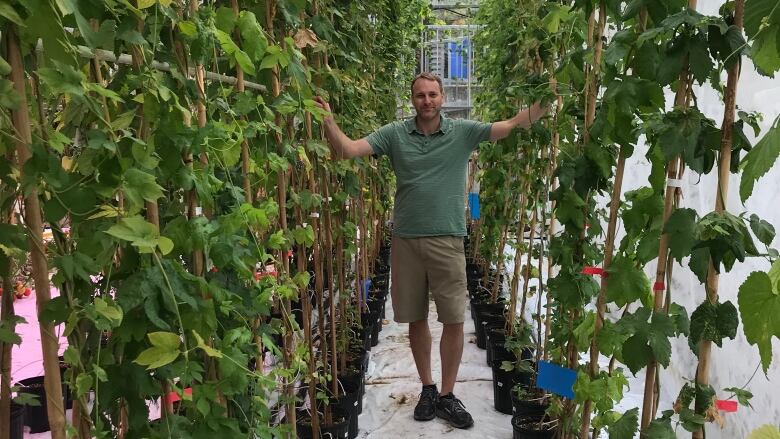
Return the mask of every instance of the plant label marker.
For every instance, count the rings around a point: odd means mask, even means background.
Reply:
[[[653,291],[658,293],[659,292],[663,292],[665,289],[665,283],[663,282],[655,282],[653,286]]]
[[[738,405],[737,401],[729,400],[716,400],[716,405],[719,410],[730,413],[737,412],[738,408]]]
[[[368,293],[372,285],[372,280],[370,279],[365,279],[364,281],[363,288],[364,296],[367,300],[368,296]]]
[[[480,207],[479,194],[475,192],[470,192],[468,197],[468,201],[470,213],[470,218],[473,220],[480,220]]]
[[[321,215],[317,212],[312,212],[310,215],[311,218],[319,218],[320,216]]]
[[[540,361],[537,380],[537,386],[540,388],[569,399],[574,399],[574,395],[573,386],[577,378],[577,374],[574,370],[562,367],[546,361]]]
[[[680,188],[682,188],[683,181],[680,179],[673,179],[669,178],[671,179],[667,179],[667,187]]]
[[[607,275],[603,268],[599,267],[585,266],[582,270],[581,274],[592,275],[598,275],[604,277],[608,276]]]

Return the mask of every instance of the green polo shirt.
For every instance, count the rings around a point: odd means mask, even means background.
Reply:
[[[492,124],[460,119],[452,119],[442,116],[439,130],[427,137],[417,130],[415,118],[389,123],[368,136],[367,140],[376,154],[389,156],[396,176],[397,186],[394,207],[394,235],[402,237],[448,236],[466,236],[464,200],[468,158],[481,142],[489,140]]]

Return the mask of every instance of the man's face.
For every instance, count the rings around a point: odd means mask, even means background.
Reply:
[[[437,81],[421,78],[416,81],[413,86],[412,103],[417,113],[417,117],[426,121],[438,119],[440,115],[440,110],[444,99]]]

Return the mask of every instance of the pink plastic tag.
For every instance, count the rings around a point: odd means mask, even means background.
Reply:
[[[726,412],[736,412],[738,408],[738,404],[737,401],[729,400],[717,400],[716,405],[719,410]]]
[[[584,267],[583,266],[582,274],[593,275],[598,275],[603,276],[606,274],[603,268],[599,267],[595,267],[588,266]]]
[[[655,282],[653,286],[653,291],[657,292],[661,292],[665,290],[665,283],[663,282]]]

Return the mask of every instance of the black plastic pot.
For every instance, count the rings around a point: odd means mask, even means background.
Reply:
[[[66,410],[71,409],[73,405],[73,399],[68,384],[66,383],[66,379],[65,375],[69,367],[65,361],[63,356],[59,356],[59,363],[60,375],[62,383],[65,408]]]
[[[488,313],[479,314],[475,327],[476,337],[476,343],[478,348],[482,349],[486,349],[486,331],[491,330],[489,329],[504,327],[506,319],[503,313],[498,314]]]
[[[495,303],[483,302],[478,302],[472,301],[471,304],[472,319],[473,319],[476,325],[478,322],[479,316],[485,313],[502,313],[505,308],[505,304],[503,300],[499,300]]]
[[[543,424],[543,430],[539,430],[538,420],[529,419],[518,416],[512,416],[513,438],[516,439],[553,439],[557,432],[557,422],[550,422]]]
[[[43,376],[38,376],[34,377],[28,378],[19,381],[19,393],[23,393],[35,395],[40,403],[40,406],[26,406],[25,425],[30,426],[30,433],[38,433],[45,432],[50,430],[47,408],[47,402]]]
[[[494,360],[492,367],[494,398],[494,408],[501,413],[512,414],[511,390],[517,384],[521,384],[530,385],[531,379],[531,373],[522,373],[515,370],[508,371],[501,369],[502,361]]]
[[[512,414],[511,391],[512,387],[515,385],[516,375],[515,371],[506,371],[501,368],[501,362],[495,362],[492,366],[493,382],[494,408],[501,413]]]
[[[25,417],[26,407],[22,405],[14,404],[16,403],[11,402],[10,411],[10,439],[22,439],[24,434]]]
[[[382,322],[379,315],[377,315],[372,328],[370,344],[371,347],[377,346],[379,341],[379,333],[382,327]]]
[[[322,438],[345,439],[349,438],[349,424],[350,420],[349,413],[343,411],[336,407],[334,407],[334,420],[339,419],[331,425],[324,425],[321,421],[320,426],[320,434],[319,438],[314,438],[310,423],[302,422],[297,422],[297,434],[299,439],[318,439]]]
[[[496,354],[498,351],[498,357],[500,357],[501,361],[513,359],[514,356],[504,346],[506,338],[506,332],[503,327],[494,327],[489,329],[485,332],[486,342],[486,355],[487,365],[491,366],[497,357]]]
[[[350,419],[348,430],[348,438],[352,439],[356,437],[358,433],[358,416],[362,411],[362,395],[361,391],[364,380],[362,373],[353,376],[341,377],[340,383],[345,393],[336,400],[335,405],[348,414]]]
[[[529,399],[519,399],[517,396],[517,392],[513,389],[511,396],[513,415],[533,420],[541,420],[544,416],[546,411],[549,406],[549,399],[545,397]]]

